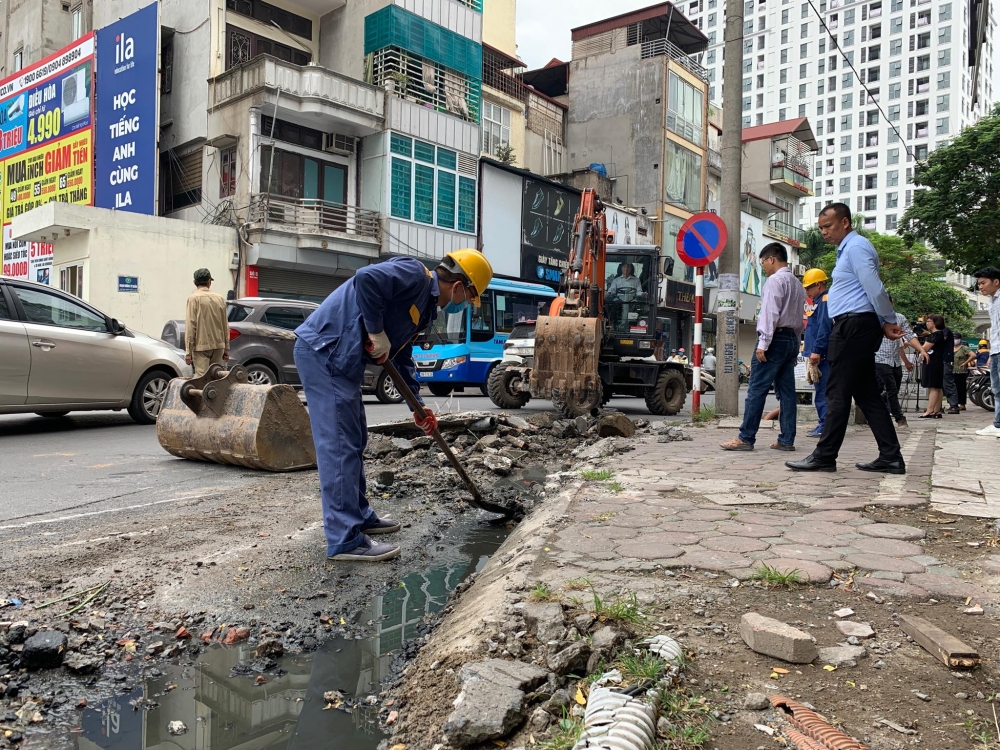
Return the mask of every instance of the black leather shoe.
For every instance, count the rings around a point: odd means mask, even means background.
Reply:
[[[826,461],[822,461],[811,454],[804,459],[799,461],[788,461],[784,463],[790,469],[798,471],[811,471],[836,472],[836,462]]]
[[[902,459],[889,460],[881,458],[869,463],[857,463],[856,468],[860,470],[888,474],[902,475],[906,474],[905,465]]]

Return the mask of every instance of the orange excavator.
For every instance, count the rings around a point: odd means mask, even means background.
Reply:
[[[614,245],[614,235],[607,230],[604,205],[593,189],[584,189],[579,213],[575,217],[573,241],[561,295],[552,302],[547,316],[540,316],[536,324],[533,361],[527,383],[514,388],[529,391],[534,398],[549,398],[565,417],[594,413],[614,395],[643,396],[652,414],[669,415],[679,412],[691,387],[691,371],[680,364],[656,360],[657,314],[661,267],[659,246]]]

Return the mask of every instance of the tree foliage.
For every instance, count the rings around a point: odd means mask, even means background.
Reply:
[[[910,320],[931,314],[941,314],[950,328],[963,335],[970,335],[974,329],[971,318],[972,309],[965,295],[940,278],[944,272],[943,263],[933,256],[925,245],[918,243],[909,245],[899,236],[882,234],[876,231],[865,231],[865,235],[874,246],[880,258],[880,275],[885,286],[893,298],[896,311],[902,313]],[[828,251],[816,259],[815,267],[822,268],[831,277],[836,260],[836,249],[827,244]]]
[[[997,265],[1000,254],[1000,103],[976,124],[963,130],[949,145],[935,149],[926,161],[917,165],[914,181],[917,188],[927,188],[915,191],[912,205],[904,212],[899,228],[908,239],[919,239],[930,244],[956,271],[971,273],[984,266]]]

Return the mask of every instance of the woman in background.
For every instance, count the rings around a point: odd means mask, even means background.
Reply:
[[[923,374],[921,385],[928,390],[927,410],[918,418],[942,418],[944,369],[946,354],[951,354],[952,342],[946,340],[944,331],[945,323],[942,315],[929,315],[926,319],[928,334],[921,344],[922,349],[929,355],[929,361],[923,369]]]

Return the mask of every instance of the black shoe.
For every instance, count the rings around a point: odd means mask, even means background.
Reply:
[[[960,414],[960,412],[959,408],[955,407],[949,409],[947,413],[950,414]]]
[[[790,469],[798,471],[811,471],[836,472],[836,461],[824,461],[816,458],[812,453],[804,459],[799,461],[788,461],[784,463]]]
[[[888,474],[902,475],[906,473],[905,469],[905,465],[902,459],[887,460],[881,457],[870,463],[857,463],[855,467],[860,470]]]
[[[902,417],[898,419],[897,418],[896,423],[897,427],[904,428],[908,427],[908,425],[907,421],[905,417]]]

